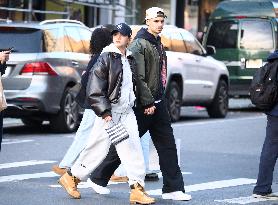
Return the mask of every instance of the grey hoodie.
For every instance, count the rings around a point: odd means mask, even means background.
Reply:
[[[108,46],[107,46],[103,49],[102,53],[108,52],[112,52],[117,53],[121,55],[121,59],[123,71],[123,79],[121,89],[121,93],[119,101],[115,104],[111,103],[112,108],[112,112],[119,113],[124,113],[134,106],[135,98],[136,100],[135,95],[133,89],[132,74],[130,66],[127,57],[128,56],[132,54],[127,48],[126,51],[126,56],[124,56],[116,46],[113,43]]]

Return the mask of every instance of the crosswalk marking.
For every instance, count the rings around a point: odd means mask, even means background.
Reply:
[[[273,201],[278,199],[271,199],[259,198],[255,198],[251,196],[247,196],[249,197],[241,197],[229,199],[219,200],[213,200],[216,202],[228,203],[235,204],[246,204],[260,202],[269,201]],[[274,193],[277,194],[278,194],[278,193]]]
[[[265,119],[266,117],[266,115],[264,114],[260,114],[255,116],[250,117],[234,118],[236,119],[230,118],[232,119],[218,119],[210,121],[191,122],[177,122],[173,124],[172,125],[173,128],[179,127],[190,126],[195,126],[206,125],[222,123],[232,122],[236,122],[241,121],[250,120]]]
[[[236,178],[238,179],[225,180],[219,181],[215,181],[204,183],[185,186],[185,191],[187,192],[191,192],[209,190],[223,188],[232,187],[236,186],[252,184],[256,182],[256,180],[255,179],[241,178]],[[162,194],[162,190],[161,189],[157,189],[155,190],[151,190],[147,191],[148,194],[154,196],[158,196]],[[78,188],[90,188],[90,187],[89,183],[85,182],[83,182],[78,185]],[[50,187],[56,188],[58,187],[62,187],[59,185],[50,185]]]
[[[182,172],[182,175],[191,175],[193,173],[191,172]],[[160,173],[157,173],[159,178],[160,178],[164,177],[162,176],[162,172],[158,172]]]
[[[191,192],[209,190],[224,188],[233,187],[243,185],[255,184],[257,179],[241,178],[235,178],[237,179],[224,180],[208,182],[204,183],[196,184],[185,186],[185,192]],[[26,180],[30,179],[47,178],[57,177],[58,175],[53,172],[40,172],[42,173],[20,174],[18,175],[0,176],[0,183],[6,182]],[[15,162],[0,164],[0,170],[3,169],[28,166],[54,163],[57,161],[45,160],[32,160],[28,161]],[[213,201],[221,203],[240,204],[246,204],[260,202],[268,201],[274,199],[256,199],[251,196],[246,197],[241,197],[228,199],[218,200]],[[157,196],[162,194],[162,189],[155,189],[147,191],[148,195]],[[86,182],[83,182],[78,185],[78,188],[90,188],[90,184]],[[183,175],[193,174],[190,172],[182,172]],[[60,187],[60,185],[48,185],[51,187]],[[116,182],[109,182],[109,184],[120,184]],[[160,179],[162,176],[161,171],[158,174]]]
[[[234,179],[226,180],[216,181],[204,183],[191,185],[185,186],[185,192],[190,192],[207,190],[223,188],[238,186],[242,185],[246,185],[256,183],[256,179],[240,178],[236,178],[238,179]],[[160,195],[162,194],[162,190],[160,189],[154,189],[156,190],[151,190],[147,191],[148,194],[153,195]]]
[[[78,184],[78,188],[89,188],[92,187],[88,184],[90,183],[85,182],[80,182],[82,183]],[[108,185],[113,185],[126,183],[128,182],[117,182],[109,181]],[[192,174],[192,172],[182,172],[183,175],[187,175]],[[55,188],[60,187],[60,185],[51,185],[49,186]],[[158,173],[157,173],[159,178],[162,178],[162,173],[160,172]]]
[[[35,160],[31,160],[29,161],[14,162],[10,163],[0,164],[0,169],[12,168],[17,167],[27,166],[36,165],[51,163],[53,163],[57,161],[41,160],[42,161]]]
[[[35,140],[30,140],[26,139],[28,140],[17,140],[5,141],[7,142],[3,141],[2,144],[3,145],[15,144],[22,143],[31,142]]]
[[[29,179],[46,178],[59,176],[53,172],[44,172],[42,173],[38,173],[26,174],[14,175],[4,176],[0,177],[0,183],[3,182],[19,181]]]

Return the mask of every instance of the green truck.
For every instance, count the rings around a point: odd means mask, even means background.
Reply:
[[[275,10],[276,3],[268,0],[227,0],[218,4],[215,10],[211,15],[207,26],[204,31],[203,42],[204,47],[211,46],[215,46],[216,52],[213,57],[225,63],[229,71],[230,79],[230,84],[229,97],[249,97],[249,87],[255,71],[260,67],[266,63],[266,59],[269,54],[270,53],[277,49],[277,20]]]

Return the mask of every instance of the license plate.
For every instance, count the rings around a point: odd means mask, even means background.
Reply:
[[[246,68],[259,68],[263,66],[263,62],[262,59],[256,59],[254,60],[246,60]]]

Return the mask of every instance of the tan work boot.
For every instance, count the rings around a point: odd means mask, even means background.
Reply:
[[[67,171],[58,181],[58,182],[67,192],[72,198],[79,199],[81,198],[81,194],[80,193],[77,189],[77,186],[80,181],[79,179],[73,176],[71,176]]]
[[[55,166],[52,166],[52,171],[61,176],[65,174],[67,170],[65,169],[67,168],[61,168],[57,165],[53,165]]]
[[[113,174],[110,179],[110,181],[115,182],[128,182],[128,177],[124,176],[117,176]]]
[[[142,204],[151,204],[155,203],[155,199],[151,197],[150,198],[144,190],[144,188],[139,184],[138,183],[134,184],[131,190],[130,197],[130,203],[133,204],[137,204],[135,203]]]

